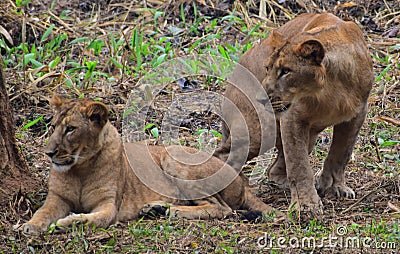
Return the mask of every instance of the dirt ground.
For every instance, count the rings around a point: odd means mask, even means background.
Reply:
[[[23,6],[18,6],[17,1],[7,0],[0,2],[0,25],[6,32],[0,30],[0,50],[7,64],[6,71],[9,94],[14,112],[18,143],[32,173],[41,187],[27,191],[22,191],[7,200],[0,200],[0,253],[24,253],[71,252],[76,253],[119,252],[148,253],[157,252],[198,253],[219,252],[237,253],[260,252],[283,253],[400,253],[400,134],[400,17],[400,1],[378,0],[345,2],[331,1],[266,1],[266,14],[259,18],[259,1],[198,1],[150,0],[146,1],[110,0],[105,1],[87,0],[31,1]],[[320,220],[304,224],[296,221],[282,224],[242,222],[238,214],[221,221],[195,221],[166,219],[148,220],[116,225],[106,230],[76,227],[72,232],[61,234],[46,234],[32,238],[24,235],[13,227],[28,220],[43,202],[46,196],[49,163],[42,150],[46,142],[51,114],[47,101],[54,91],[74,97],[82,95],[101,99],[112,108],[111,122],[122,132],[122,117],[130,92],[141,78],[150,70],[154,52],[161,52],[153,44],[164,47],[167,57],[195,53],[208,47],[217,49],[221,45],[231,45],[230,57],[236,61],[244,51],[246,45],[254,45],[272,28],[282,24],[300,13],[328,11],[348,20],[353,20],[362,28],[373,58],[376,81],[369,100],[370,108],[346,172],[347,182],[357,192],[357,200],[351,200],[328,197],[323,198],[324,214]],[[342,248],[321,246],[317,248],[261,248],[258,240],[266,234],[276,237],[325,237],[338,231],[342,226],[348,235],[370,237],[381,243],[396,243],[389,248]],[[39,68],[21,64],[28,54],[20,55],[21,44],[44,46],[47,40],[42,40],[51,24],[55,24],[48,41],[61,33],[69,36],[57,51],[49,54],[53,57],[59,55],[62,63],[47,71],[44,78],[36,75]],[[186,120],[181,132],[187,145],[196,146],[200,142],[195,130],[208,128],[220,131],[220,119],[205,112],[193,112]],[[264,201],[283,211],[287,210],[290,194],[276,187],[264,177],[255,190]],[[331,130],[322,133],[311,157],[312,166],[317,170],[321,167],[331,140]],[[140,61],[134,44],[128,44],[117,49],[108,35],[114,33],[127,41],[135,29],[141,33],[143,42]],[[66,43],[83,37],[105,41],[98,54],[84,46]],[[85,79],[86,72],[75,71],[73,61],[84,65],[85,61],[97,61],[96,71],[108,75],[94,74],[92,79]],[[272,162],[271,155],[249,162],[244,169],[247,174],[264,169]],[[108,60],[110,56],[133,67],[122,69]],[[214,80],[206,89],[220,92],[224,89]],[[156,124],[162,115],[157,111],[151,118]],[[49,64],[50,60],[42,57],[43,63]],[[160,108],[168,103],[161,99]],[[39,118],[35,125],[26,126]],[[183,89],[172,89],[177,94]],[[211,39],[210,34],[219,34]],[[164,36],[170,38],[162,42]],[[210,81],[198,80],[203,83]]]

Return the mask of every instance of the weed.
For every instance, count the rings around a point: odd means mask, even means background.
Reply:
[[[21,131],[23,131],[31,127],[37,123],[39,122],[43,122],[43,116],[39,116],[39,117],[31,121],[30,121],[21,128]]]
[[[158,139],[159,137],[159,128],[155,125],[157,124],[151,123],[147,124],[144,128],[143,131],[146,132],[146,130],[150,130],[150,134],[155,138]]]

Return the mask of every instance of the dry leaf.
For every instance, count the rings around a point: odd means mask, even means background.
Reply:
[[[0,25],[0,34],[2,34],[12,46],[13,44],[14,46],[12,38],[8,32],[4,27]]]

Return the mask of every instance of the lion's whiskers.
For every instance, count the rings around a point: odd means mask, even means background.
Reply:
[[[288,109],[287,105],[291,104],[290,103],[289,101],[279,100],[277,101],[272,101],[271,104],[273,109],[276,110],[280,111],[284,111]]]

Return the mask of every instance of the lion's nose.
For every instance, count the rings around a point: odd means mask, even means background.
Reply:
[[[45,151],[45,154],[51,158],[58,152],[56,151]]]
[[[270,95],[274,92],[274,83],[273,83],[271,78],[267,76],[262,82],[262,85],[269,96]]]
[[[268,102],[269,104],[269,99],[266,93],[261,93],[263,94],[257,94],[256,96],[256,100],[263,105],[267,104]]]

